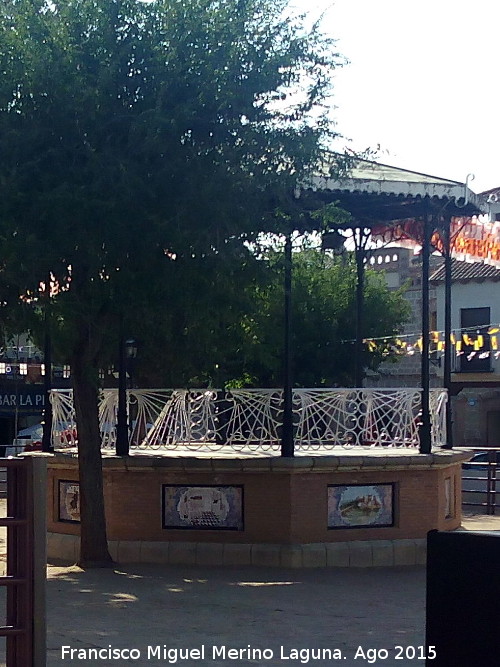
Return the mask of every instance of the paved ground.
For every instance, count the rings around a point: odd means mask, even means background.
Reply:
[[[354,667],[370,664],[390,666],[423,665],[425,661],[405,658],[405,647],[423,647],[425,619],[425,568],[291,570],[250,568],[202,568],[191,566],[140,566],[118,567],[113,570],[82,571],[78,568],[49,566],[47,587],[48,667],[63,665],[163,665],[176,664],[191,667],[198,665],[259,665],[289,667],[305,664],[325,666],[336,663]],[[464,530],[500,530],[500,518],[472,515],[464,518]],[[110,648],[118,651],[134,649],[139,658],[130,661],[125,653],[105,657]],[[101,659],[93,657],[89,649],[104,650]],[[237,659],[229,649],[243,650]],[[62,647],[69,647],[63,657]]]
[[[178,567],[121,567],[113,572],[83,571],[76,569],[51,569],[48,587],[49,613],[48,666],[85,664],[77,660],[62,660],[62,645],[77,649],[96,647],[135,648],[141,656],[134,665],[173,664],[175,649],[205,649],[204,659],[196,660],[194,655],[177,663],[185,666],[204,665],[326,665],[337,660],[312,658],[312,650],[330,649],[333,659],[335,648],[342,653],[342,665],[363,665],[362,659],[353,660],[359,647],[369,656],[377,649],[388,649],[393,659],[396,645],[417,646],[424,644],[425,576],[423,568],[368,570],[279,570]],[[148,657],[148,647],[171,649],[170,660]],[[239,660],[222,657],[223,648],[244,649]],[[127,660],[89,661],[91,665],[127,665]],[[391,659],[379,664],[400,666],[406,662]],[[265,659],[251,653],[251,649],[266,650]],[[293,649],[302,653],[294,657]]]

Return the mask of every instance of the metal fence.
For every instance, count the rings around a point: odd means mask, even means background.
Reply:
[[[215,450],[228,447],[233,450],[279,451],[282,420],[282,389],[194,390],[166,389],[134,389],[127,392],[130,449],[135,450],[154,450],[182,448]],[[412,388],[394,389],[296,389],[293,393],[293,410],[296,451],[309,451],[349,447],[418,447],[421,398],[421,390]],[[71,389],[51,391],[53,411],[53,441],[55,449],[77,446],[77,437]],[[117,389],[102,390],[99,408],[100,429],[103,449],[115,447],[118,399]],[[430,404],[433,447],[446,444],[445,412],[447,393],[445,389],[432,389]]]
[[[462,505],[466,507],[477,508],[489,515],[495,515],[496,509],[500,507],[500,448],[493,447],[481,448],[468,448],[474,455],[471,460],[462,465]]]

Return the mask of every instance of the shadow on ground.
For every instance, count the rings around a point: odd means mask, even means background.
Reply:
[[[150,567],[142,565],[106,570],[81,570],[76,567],[50,567],[48,585],[48,665],[81,664],[81,660],[62,660],[62,645],[75,649],[103,647],[134,648],[141,652],[141,659],[130,663],[141,665],[174,664],[147,658],[148,646],[165,648],[205,649],[205,660],[178,661],[182,665],[226,665],[235,662],[213,654],[213,647],[271,649],[274,657],[270,660],[251,659],[250,654],[237,661],[238,665],[291,665],[306,664],[300,660],[282,659],[280,654],[290,655],[293,649],[340,649],[347,658],[341,663],[347,666],[361,664],[353,659],[358,646],[391,648],[395,645],[421,645],[424,640],[425,608],[425,572],[423,568],[352,570],[292,570],[244,568]],[[309,653],[309,665],[324,665],[326,661],[312,659]],[[385,665],[403,665],[402,661],[384,660]],[[86,664],[123,664],[111,660]]]

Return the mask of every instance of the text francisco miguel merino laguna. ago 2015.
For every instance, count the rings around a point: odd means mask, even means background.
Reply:
[[[107,664],[114,660],[127,661],[131,660],[162,661],[162,664],[187,664],[191,666],[194,661],[200,661],[204,664],[218,660],[239,661],[258,660],[275,664],[279,660],[292,667],[292,663],[308,664],[311,660],[334,661],[342,661],[349,658],[372,664],[389,659],[412,661],[436,659],[436,646],[411,646],[395,645],[384,648],[376,648],[360,646],[352,650],[350,655],[338,648],[293,648],[282,646],[277,649],[252,647],[250,644],[243,648],[230,647],[223,645],[200,646],[196,648],[187,648],[171,647],[164,645],[148,645],[145,649],[133,648],[120,648],[111,646],[99,648],[75,648],[68,646],[61,646],[61,660],[93,661],[94,665],[101,661]]]
[[[202,645],[198,648],[175,648],[164,645],[147,646],[146,649],[132,648],[121,648],[110,646],[101,648],[75,648],[68,646],[61,646],[61,660],[101,661],[119,660],[123,661],[145,659],[153,662],[160,660],[167,664],[185,663],[187,661],[243,660],[284,661],[296,661],[306,665],[311,659],[328,661],[343,660],[344,658],[340,649],[326,648],[290,648],[282,646],[277,649],[252,647],[250,644],[243,648],[234,648],[223,645],[215,646],[208,646]]]

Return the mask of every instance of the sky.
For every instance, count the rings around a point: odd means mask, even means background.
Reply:
[[[296,4],[315,16],[324,11],[323,30],[336,39],[338,50],[350,63],[337,71],[333,99],[336,128],[343,136],[336,148],[348,147],[354,150],[381,147],[376,160],[383,163],[463,182],[469,177],[469,187],[477,193],[500,185],[500,3],[492,0],[330,0],[294,0]]]

